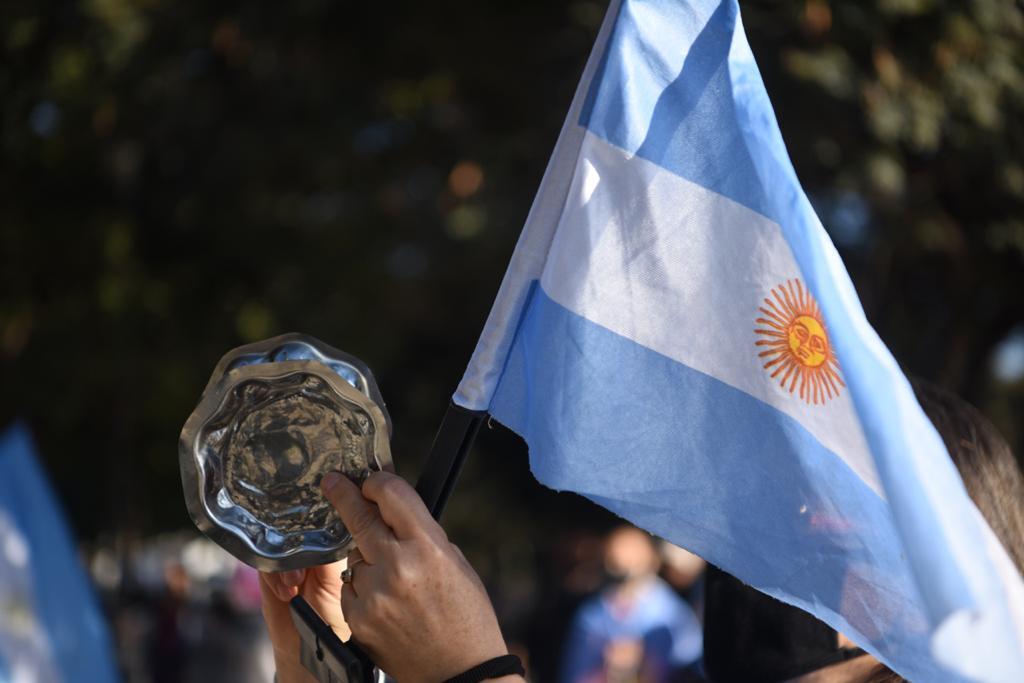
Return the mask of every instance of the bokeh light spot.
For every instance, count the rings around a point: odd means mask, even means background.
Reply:
[[[993,371],[997,379],[1005,383],[1013,383],[1024,379],[1024,325],[1019,325],[996,347],[993,357]]]
[[[240,307],[236,316],[236,328],[241,338],[247,342],[254,342],[271,336],[274,323],[272,312],[266,307],[257,301],[247,301]]]
[[[458,163],[452,170],[448,179],[448,186],[453,195],[461,199],[467,198],[478,192],[482,186],[485,178],[483,170],[479,164],[466,160]]]
[[[446,233],[454,239],[463,240],[471,239],[482,233],[486,224],[486,212],[482,207],[466,205],[455,208],[446,218]]]
[[[52,101],[45,101],[36,105],[31,111],[29,118],[29,123],[30,127],[35,134],[41,137],[47,138],[52,136],[57,130],[60,120],[60,110]]]

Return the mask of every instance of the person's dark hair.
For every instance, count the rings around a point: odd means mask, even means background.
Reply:
[[[907,683],[905,679],[898,674],[894,672],[883,664],[880,664],[869,673],[862,683]]]
[[[953,393],[920,379],[911,381],[921,407],[935,426],[960,474],[969,495],[1020,572],[1024,573],[1024,476],[1010,446],[987,418],[971,405]]]
[[[1024,477],[1008,443],[986,417],[973,406],[955,394],[925,380],[913,378],[911,383],[919,403],[941,437],[953,463],[957,467],[968,494],[1009,555],[1019,571],[1024,571]],[[863,683],[902,683],[905,679],[883,665],[878,665]]]

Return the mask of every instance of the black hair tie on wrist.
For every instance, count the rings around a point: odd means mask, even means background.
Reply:
[[[525,670],[518,656],[507,654],[483,662],[458,675],[448,679],[443,683],[478,683],[487,679],[510,675],[525,676]]]

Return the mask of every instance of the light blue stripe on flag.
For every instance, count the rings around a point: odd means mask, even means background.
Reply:
[[[966,494],[953,465],[893,359],[867,322],[848,276],[795,177],[733,1],[626,0],[612,4],[489,319],[454,400],[471,409],[486,409],[527,439],[535,474],[553,487],[579,491],[624,516],[708,558],[745,581],[821,618],[914,680],[953,680],[1014,681],[1024,669],[1024,585]],[[823,349],[816,361],[807,355],[811,337]]]
[[[855,595],[838,565],[871,565],[889,604],[871,605],[871,613],[850,613],[856,628],[840,615],[837,625],[845,633],[868,631],[874,649],[927,649],[928,637],[910,575],[902,558],[889,508],[863,481],[792,418],[720,381],[660,355],[566,310],[535,285],[490,410],[503,424],[530,439],[531,467],[540,481],[554,489],[576,491],[647,529],[686,548],[742,577],[756,577],[762,590],[813,612],[816,604],[835,605]]]

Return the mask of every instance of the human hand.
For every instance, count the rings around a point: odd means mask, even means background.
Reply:
[[[416,491],[398,475],[377,471],[368,477],[361,490],[341,474],[329,473],[322,479],[322,490],[335,507],[358,546],[363,561],[353,565],[351,582],[342,585],[341,606],[354,638],[381,669],[402,683],[436,683],[457,675],[485,661],[509,653],[482,582],[457,547],[450,543],[440,525],[432,518]]]
[[[332,564],[277,573],[260,573],[260,584],[262,599],[262,609],[273,646],[278,683],[316,683],[315,679],[299,661],[300,641],[290,612],[289,601],[299,593],[343,641],[348,639],[351,634],[342,614],[340,602],[341,596],[341,585],[340,574],[344,561]]]

